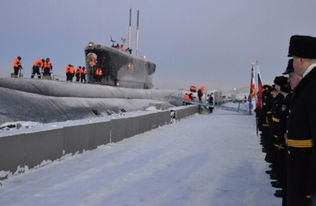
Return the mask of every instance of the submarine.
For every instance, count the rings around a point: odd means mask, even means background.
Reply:
[[[132,54],[131,43],[131,8],[129,11],[128,46],[128,48],[124,49],[124,44],[120,45],[115,45],[111,37],[112,46],[107,46],[99,44],[93,42],[89,42],[85,49],[85,56],[87,72],[87,77],[88,83],[97,83],[106,85],[123,87],[130,88],[150,89],[153,88],[153,75],[156,69],[156,64],[145,59],[143,56],[139,55],[139,9],[137,12],[136,46],[136,50],[135,55]],[[96,72],[97,68],[102,70],[102,74],[100,78],[96,77]]]
[[[44,123],[56,122],[81,119],[86,118],[92,118],[96,116],[106,116],[115,113],[138,111],[142,111],[153,106],[158,109],[166,109],[182,105],[182,98],[181,91],[170,89],[166,90],[154,89],[152,79],[156,69],[156,65],[138,54],[138,43],[136,49],[136,54],[132,55],[130,40],[131,21],[129,27],[129,47],[125,50],[112,46],[105,46],[90,42],[85,49],[87,74],[88,84],[71,83],[57,80],[44,78],[40,79],[31,79],[20,77],[0,78],[0,125],[10,122],[23,121],[28,121]],[[94,74],[95,70],[101,68],[103,73],[101,79],[96,79]],[[137,25],[139,32],[139,11]],[[131,18],[131,9],[130,11],[130,20]]]

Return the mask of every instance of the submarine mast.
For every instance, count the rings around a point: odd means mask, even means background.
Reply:
[[[136,56],[139,56],[139,45],[140,35],[139,20],[139,10],[137,10],[137,21],[136,36]]]
[[[132,34],[131,21],[132,11],[130,7],[129,12],[129,19],[128,34],[128,49],[129,49],[133,48],[131,46],[131,32]]]

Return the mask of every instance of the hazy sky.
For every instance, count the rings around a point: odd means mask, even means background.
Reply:
[[[13,70],[11,66],[13,59],[17,56],[22,56],[22,65],[25,69],[24,76],[30,76],[33,63],[37,58],[50,57],[54,67],[54,74],[64,75],[65,66],[70,63],[76,66],[85,64],[84,48],[89,41],[110,45],[110,35],[117,40],[123,35],[127,37],[128,12],[129,8],[133,8],[133,46],[135,41],[136,9],[140,10],[141,37],[140,48],[143,55],[158,65],[154,78],[155,86],[161,88],[185,88],[192,84],[198,86],[203,84],[208,88],[218,88],[227,89],[249,85],[251,61],[259,60],[262,78],[264,83],[271,83],[274,77],[284,71],[288,59],[287,54],[290,35],[300,34],[316,36],[316,1],[308,0],[192,0],[29,0],[0,0],[0,76],[8,76]]]

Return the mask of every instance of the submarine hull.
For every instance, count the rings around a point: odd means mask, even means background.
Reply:
[[[178,90],[138,89],[126,88],[95,84],[85,84],[57,81],[38,79],[12,78],[0,78],[0,131],[2,124],[9,122],[24,121],[29,121],[46,123],[89,118],[93,118],[97,116],[107,116],[116,113],[138,111],[142,111],[149,107],[153,106],[158,109],[167,109],[181,104],[176,101],[178,94]]]

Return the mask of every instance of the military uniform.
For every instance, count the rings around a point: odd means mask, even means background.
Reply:
[[[308,198],[312,191],[311,192],[312,187],[315,187],[316,172],[315,168],[316,160],[316,154],[313,147],[313,143],[316,139],[316,95],[310,95],[316,92],[316,70],[315,68],[305,77],[304,77],[296,88],[293,96],[288,123],[288,134],[287,138],[288,152],[288,197],[291,204],[289,205],[301,205],[299,206],[307,205]],[[313,161],[314,167],[311,164]]]
[[[280,172],[280,166],[279,153],[281,149],[284,149],[284,145],[282,145],[281,140],[282,136],[284,136],[285,129],[281,127],[285,121],[283,117],[284,103],[284,97],[282,94],[278,94],[276,98],[276,102],[272,110],[272,136],[273,154],[273,168],[276,173],[277,176],[279,181],[280,181],[282,175]]]
[[[287,172],[288,176],[287,187],[287,196],[288,206],[308,206],[310,202],[312,193],[315,196],[316,182],[316,148],[315,150],[316,133],[316,64],[312,64],[305,71],[310,70],[310,72],[305,75],[297,86],[294,91],[293,98],[291,104],[287,128],[288,130],[287,138],[286,142],[288,147],[288,166]],[[316,38],[303,36],[292,36],[290,41],[289,56],[311,59],[316,59]]]
[[[276,167],[277,151],[279,148],[278,139],[281,133],[280,128],[281,120],[280,122],[281,116],[281,111],[282,103],[284,99],[284,97],[283,95],[279,93],[274,99],[272,109],[272,115],[271,120],[272,118],[271,129],[271,135],[269,136],[268,143],[268,147],[270,147],[269,152],[270,157],[272,161],[273,167],[272,167],[274,174],[276,171]]]
[[[271,89],[271,87],[265,84],[262,99],[262,106],[258,120],[258,127],[261,132],[261,140],[264,152],[265,151],[267,150],[267,141],[269,133],[269,126],[271,121],[271,117],[272,111],[271,113],[272,103],[272,97],[270,93]]]

